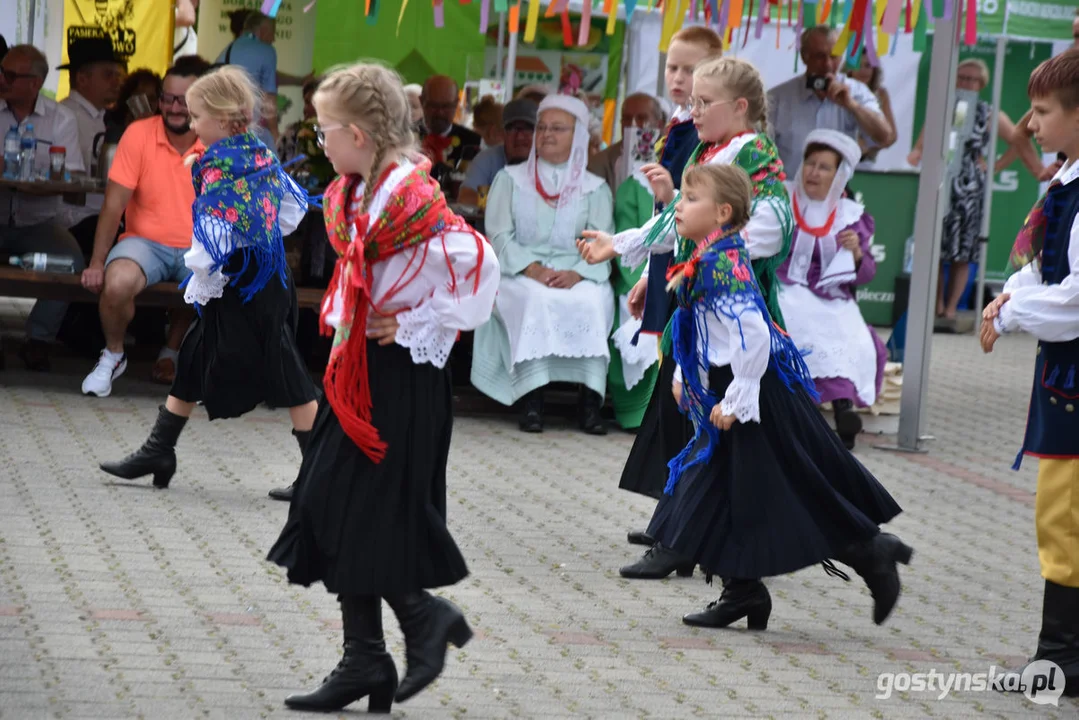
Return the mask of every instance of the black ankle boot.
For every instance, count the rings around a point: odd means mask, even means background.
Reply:
[[[721,597],[708,605],[704,611],[685,615],[682,620],[686,625],[714,628],[724,628],[743,618],[747,618],[748,630],[766,630],[772,606],[770,595],[765,585],[758,579],[732,579],[723,579],[724,587]]]
[[[1063,586],[1046,580],[1043,603],[1043,617],[1037,652],[1032,660],[1047,660],[1055,663],[1063,670],[1064,695],[1070,697],[1079,697],[1079,588]]]
[[[519,422],[520,430],[527,433],[542,433],[544,428],[544,408],[543,387],[529,393],[522,398],[521,415]]]
[[[607,423],[603,420],[601,411],[604,398],[599,394],[586,387],[582,386],[579,392],[578,409],[579,427],[586,433],[592,435],[606,435],[608,432]]]
[[[387,599],[400,624],[406,645],[407,671],[397,690],[395,701],[403,702],[423,690],[440,675],[444,667],[449,643],[461,649],[471,639],[473,634],[460,610],[451,602],[423,591],[419,591]]]
[[[660,579],[668,577],[672,572],[677,572],[678,577],[692,577],[694,570],[694,565],[692,561],[657,542],[646,551],[640,560],[633,564],[621,568],[619,572],[622,577],[633,579]]]
[[[175,446],[188,419],[169,412],[164,406],[160,406],[158,417],[148,438],[138,450],[119,461],[101,463],[99,468],[112,475],[125,479],[135,479],[153,474],[153,485],[158,488],[167,488],[176,470]]]
[[[836,556],[837,560],[852,567],[863,579],[870,590],[874,601],[874,622],[879,625],[885,621],[893,609],[899,597],[901,586],[896,563],[909,564],[914,550],[903,543],[896,536],[885,533],[879,533],[870,540],[850,546]]]
[[[296,485],[296,480],[291,485],[283,488],[272,489],[268,494],[270,498],[283,501],[290,502],[293,496]],[[297,440],[301,453],[301,458],[306,453],[311,431],[300,431],[293,428],[292,433]]]
[[[863,423],[861,418],[854,408],[852,400],[847,399],[840,399],[832,402],[837,434],[848,450],[854,450],[857,436],[863,430]]]
[[[368,696],[368,713],[389,713],[397,686],[397,672],[391,656],[386,652],[381,620],[381,599],[376,596],[341,596],[341,602],[344,631],[344,654],[338,665],[323,681],[320,687],[309,694],[288,696],[285,700],[286,706],[293,709],[326,712],[337,711],[358,700]]]

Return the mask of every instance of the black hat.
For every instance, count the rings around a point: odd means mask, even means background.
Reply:
[[[66,69],[73,72],[86,65],[99,62],[111,62],[121,64],[125,61],[116,55],[111,39],[107,37],[83,37],[69,40],[68,47],[69,62],[56,69]]]

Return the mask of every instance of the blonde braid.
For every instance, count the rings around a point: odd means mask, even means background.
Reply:
[[[729,92],[734,99],[743,98],[747,101],[746,119],[750,126],[762,133],[767,132],[767,98],[763,81],[758,69],[751,63],[743,59],[731,57],[709,58],[697,66],[694,73],[694,82],[701,80],[714,82]]]

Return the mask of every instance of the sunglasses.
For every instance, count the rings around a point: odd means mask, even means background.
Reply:
[[[186,99],[184,95],[171,94],[162,92],[159,96],[159,102],[162,107],[167,109],[172,107],[177,103],[181,106],[179,107],[186,109],[187,107]]]

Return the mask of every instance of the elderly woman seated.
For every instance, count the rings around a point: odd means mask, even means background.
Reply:
[[[851,450],[863,425],[853,406],[873,406],[882,384],[886,355],[885,345],[862,318],[856,299],[856,288],[871,281],[877,269],[869,248],[875,222],[862,205],[844,196],[845,187],[861,157],[860,145],[847,135],[831,130],[814,130],[807,136],[802,163],[793,182],[788,183],[796,224],[791,252],[777,272],[780,285],[779,303],[790,337],[806,354],[804,359],[813,376],[822,402],[832,402],[837,430],[845,445]]]
[[[471,381],[479,391],[508,406],[523,398],[520,426],[525,433],[543,431],[543,389],[553,381],[580,384],[579,425],[588,434],[606,434],[606,427],[600,415],[609,359],[608,340],[613,323],[614,303],[609,262],[591,266],[578,255],[575,243],[583,230],[613,231],[612,196],[604,180],[587,172],[589,133],[588,108],[579,100],[566,96],[550,96],[541,103],[532,151],[527,162],[505,168],[495,179],[487,198],[486,231],[499,259],[503,275],[492,319],[475,332]]]

